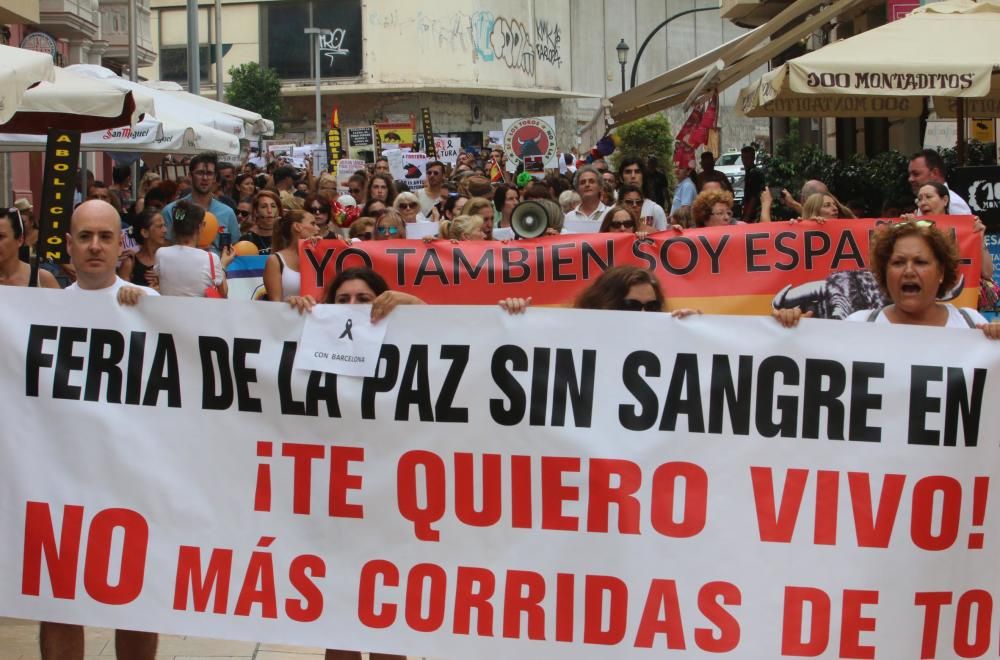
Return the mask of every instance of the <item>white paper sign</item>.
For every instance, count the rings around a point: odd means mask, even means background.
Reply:
[[[394,180],[399,180],[403,178],[405,173],[403,165],[403,152],[397,148],[392,150],[384,151],[383,154],[388,162],[390,172]]]
[[[445,136],[434,138],[436,157],[442,162],[455,166],[458,156],[461,151],[461,137],[454,137]]]
[[[403,174],[402,179],[407,185],[409,190],[418,190],[424,187],[426,183],[426,165],[429,159],[427,155],[421,152],[411,152],[403,154],[402,163]]]
[[[565,233],[576,234],[582,234],[599,233],[601,222],[589,220],[571,219],[566,218],[563,227]]]
[[[406,224],[406,239],[421,239],[428,236],[432,237],[437,236],[439,230],[439,226],[437,222],[426,221],[422,222],[414,222]]]
[[[312,371],[319,371],[349,376],[368,377],[375,375],[381,346],[386,332],[387,323],[372,324],[370,319],[371,307],[366,305],[317,305],[306,319],[294,363],[296,369]]]
[[[366,165],[364,161],[359,159],[342,159],[338,162],[337,175],[337,181],[338,191],[342,193],[349,193],[348,180],[356,171],[365,169]]]

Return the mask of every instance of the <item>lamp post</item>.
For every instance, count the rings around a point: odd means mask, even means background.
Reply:
[[[310,35],[315,35],[314,43],[315,49],[315,125],[316,133],[315,144],[322,144],[322,121],[321,92],[320,88],[321,82],[321,47],[320,38],[324,35],[332,35],[334,31],[327,29],[310,27],[304,29],[304,33]]]
[[[661,29],[665,27],[672,21],[687,15],[704,11],[720,10],[720,6],[711,6],[692,9],[684,11],[669,17],[654,28],[642,43],[639,48],[631,72],[629,88],[636,87],[638,64],[640,59],[646,47],[656,33]]]
[[[624,40],[624,38],[621,38],[619,43],[616,47],[617,55],[621,70],[621,81],[622,93],[625,93],[625,69],[628,58],[629,47]]]

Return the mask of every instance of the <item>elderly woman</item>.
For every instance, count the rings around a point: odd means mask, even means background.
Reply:
[[[414,193],[408,192],[401,192],[396,197],[393,203],[393,208],[396,209],[407,223],[428,222],[428,218],[421,213],[419,199]]]
[[[733,220],[733,195],[727,191],[721,190],[703,190],[695,199],[692,205],[692,216],[696,227],[713,227],[740,223]]]
[[[887,226],[874,234],[870,251],[870,268],[876,280],[892,302],[888,306],[878,309],[857,311],[846,318],[851,321],[981,329],[987,338],[1000,339],[1000,322],[989,323],[975,310],[956,307],[948,303],[939,302],[938,298],[954,286],[958,279],[959,257],[957,247],[951,238],[936,228],[931,221],[913,219]],[[783,326],[790,327],[796,325],[801,317],[811,315],[797,308],[774,310],[773,315]]]

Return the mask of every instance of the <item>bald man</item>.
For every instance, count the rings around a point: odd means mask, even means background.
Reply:
[[[77,275],[77,281],[66,288],[66,291],[101,292],[116,296],[120,304],[135,305],[142,295],[159,295],[156,291],[147,287],[133,285],[117,277],[116,268],[121,250],[121,226],[118,213],[112,205],[100,200],[89,200],[77,207],[71,218],[70,233],[66,236],[68,252]]]
[[[129,284],[117,276],[116,267],[120,251],[121,232],[119,215],[113,206],[102,200],[89,200],[80,205],[72,215],[70,233],[66,235],[68,252],[77,272],[77,281],[64,290],[85,295],[102,294],[116,296],[120,304],[133,305],[144,295],[158,296],[154,289]],[[82,625],[42,622],[40,626],[40,652],[43,660],[82,660],[84,656],[84,630]],[[123,660],[154,660],[158,634],[138,631],[116,630],[115,645],[117,657]]]

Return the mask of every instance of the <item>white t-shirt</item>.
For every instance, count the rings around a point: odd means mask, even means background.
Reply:
[[[946,303],[945,305],[949,313],[948,319],[944,327],[957,328],[969,328],[969,325],[956,307]],[[846,317],[846,321],[861,322],[867,322],[873,310],[861,310],[853,313]],[[987,320],[977,311],[970,308],[963,308],[972,320],[975,325],[987,323]],[[878,313],[878,315],[873,322],[882,324],[892,323],[884,313]]]
[[[194,247],[176,245],[160,248],[155,255],[155,271],[159,278],[161,295],[197,297],[204,297],[205,290],[211,285],[219,285],[223,282],[224,274],[218,255]],[[214,279],[211,275],[214,268]]]
[[[430,216],[432,208],[441,201],[441,197],[431,197],[428,193],[426,188],[421,188],[415,192],[420,204],[421,214],[425,216]]]
[[[650,199],[644,199],[640,215],[643,219],[652,218],[651,227],[653,231],[663,231],[667,229],[667,218],[664,209],[655,202]]]
[[[161,295],[157,291],[151,288],[130,283],[116,276],[113,284],[107,287],[100,289],[83,289],[75,282],[66,287],[65,291],[70,291],[88,294],[99,294],[117,296],[118,291],[124,287],[136,288],[142,290],[146,295],[155,296]]]
[[[582,205],[579,205],[564,215],[565,221],[587,221],[596,223],[595,232],[600,226],[600,224],[603,220],[603,216],[610,207],[599,201],[598,205],[593,213],[588,216],[581,209]]]

